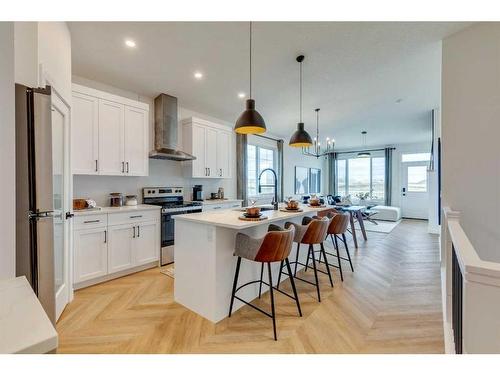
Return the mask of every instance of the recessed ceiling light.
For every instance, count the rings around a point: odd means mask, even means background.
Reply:
[[[402,98],[398,98],[396,101],[397,104],[401,103],[403,100]]]
[[[203,74],[200,72],[196,72],[195,71],[194,76],[196,79],[200,79],[203,78]]]
[[[246,94],[242,92],[240,92],[239,94],[238,92],[238,97],[241,98],[245,98]]]
[[[125,45],[128,47],[132,48],[136,47],[136,42],[130,39],[126,39],[128,40],[125,40]]]

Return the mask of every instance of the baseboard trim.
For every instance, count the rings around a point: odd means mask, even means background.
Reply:
[[[76,290],[82,289],[90,286],[108,281],[138,272],[146,270],[151,268],[158,267],[158,261],[155,261],[139,266],[128,269],[93,279],[84,281],[73,285],[73,289]]]

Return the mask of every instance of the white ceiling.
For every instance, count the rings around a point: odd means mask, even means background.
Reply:
[[[294,60],[298,54],[304,54],[303,77],[304,122],[308,131],[313,134],[315,130],[315,108],[321,108],[320,137],[333,136],[339,149],[361,146],[361,130],[368,130],[367,145],[379,145],[425,141],[429,136],[430,110],[440,105],[441,39],[469,25],[464,23],[451,23],[321,22],[254,22],[254,46],[253,93],[258,111],[264,116],[269,132],[286,138],[295,130],[298,119],[298,63]],[[128,22],[82,22],[69,24],[72,37],[73,74],[153,97],[162,92],[176,96],[183,107],[231,122],[235,121],[244,108],[244,100],[237,97],[237,93],[243,91],[248,94],[248,23],[227,22],[197,23],[164,22],[156,23]],[[124,38],[136,40],[137,46],[134,50],[124,46]],[[192,76],[195,71],[203,71],[204,79],[198,81]]]

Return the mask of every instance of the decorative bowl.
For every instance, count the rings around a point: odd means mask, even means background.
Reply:
[[[247,216],[256,217],[258,217],[260,214],[261,209],[260,207],[256,207],[252,206],[253,207],[247,207],[245,212]]]
[[[286,208],[290,210],[294,210],[298,209],[299,205],[299,202],[295,200],[291,200],[287,202],[286,203]]]

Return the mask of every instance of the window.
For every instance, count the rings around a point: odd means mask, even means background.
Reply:
[[[247,177],[248,175],[247,193],[249,197],[256,196],[263,194],[274,194],[274,186],[262,186],[261,194],[258,191],[258,177],[261,171],[267,168],[271,168],[275,169],[276,150],[269,148],[262,147],[257,145],[247,144]],[[271,172],[263,174],[261,181],[261,185],[274,185],[274,176]]]
[[[408,192],[427,192],[427,166],[408,166],[408,171],[407,169],[408,177],[407,176],[408,181],[407,184]]]
[[[411,153],[407,154],[402,154],[402,162],[411,162],[426,161],[430,161],[431,154],[429,153]]]
[[[336,166],[337,170],[336,177],[337,194],[342,196],[351,195],[352,198],[355,198],[357,194],[369,193],[369,199],[382,202],[385,198],[385,157],[381,156],[380,157],[360,158],[355,157],[337,160]]]

